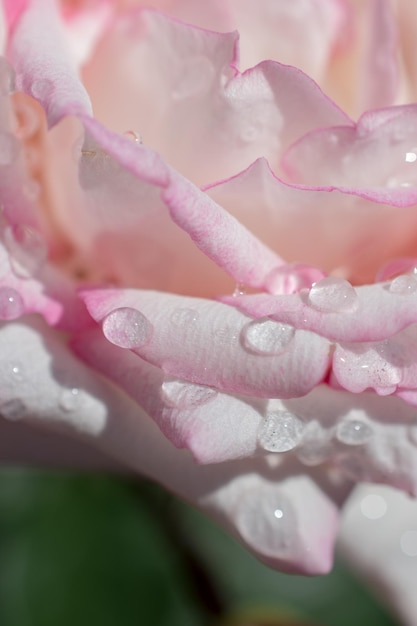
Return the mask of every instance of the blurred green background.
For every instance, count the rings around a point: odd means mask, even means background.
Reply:
[[[220,529],[199,513],[149,482],[98,475],[41,472],[21,469],[8,469],[0,472],[0,626],[188,626],[281,624],[280,616],[289,615],[299,619],[294,623],[330,626],[399,626],[339,561],[330,575],[318,578],[307,578],[283,575],[264,567]]]

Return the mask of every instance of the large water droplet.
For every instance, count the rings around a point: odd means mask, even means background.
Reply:
[[[14,91],[15,85],[14,87],[15,74],[13,68],[8,61],[4,57],[0,57],[0,96],[6,96]]]
[[[0,132],[0,166],[6,166],[12,164],[17,158],[20,150],[20,146],[19,142],[13,134],[6,132]]]
[[[8,287],[0,287],[0,320],[11,320],[15,319],[19,317],[23,314],[24,310],[24,305],[23,300],[21,296],[15,289]]]
[[[217,395],[217,391],[209,387],[194,384],[176,380],[172,380],[163,382],[161,389],[161,397],[165,404],[172,407],[184,409],[196,407],[207,403],[214,399]]]
[[[78,409],[80,404],[81,398],[80,390],[75,387],[62,390],[59,399],[59,406],[65,411],[70,412],[74,411]]]
[[[110,342],[120,347],[131,349],[144,345],[150,340],[153,332],[153,326],[145,316],[138,310],[128,307],[123,307],[114,310],[105,317],[102,324],[103,333]]]
[[[289,325],[276,322],[267,318],[260,320],[255,320],[247,324],[242,331],[242,338],[244,346],[248,349],[259,354],[274,355],[282,353],[289,345],[295,334],[295,328]]]
[[[4,243],[9,253],[11,266],[15,274],[20,277],[27,278],[38,273],[46,261],[47,253],[47,246],[43,237],[39,232],[28,226],[20,225],[7,226],[4,231]]]
[[[394,294],[403,295],[408,295],[414,293],[417,289],[417,280],[413,275],[407,274],[405,275],[401,275],[395,278],[389,285],[389,291]]]
[[[201,55],[197,55],[189,58],[184,64],[173,88],[172,93],[173,100],[180,100],[198,95],[202,95],[208,92],[211,88],[215,75],[215,69],[208,57]]]
[[[288,497],[277,490],[262,488],[251,490],[244,494],[238,505],[236,513],[236,526],[245,542],[256,550],[265,555],[277,558],[288,558],[300,549],[297,531],[297,521],[295,511]]]
[[[258,439],[259,443],[265,450],[273,452],[285,452],[294,449],[299,443],[301,439],[305,425],[304,421],[298,417],[287,411],[283,410],[269,413],[259,429]]]
[[[341,442],[348,445],[362,445],[368,442],[372,437],[374,433],[372,428],[367,424],[359,420],[347,420],[338,424],[336,431],[336,438]]]
[[[310,306],[319,311],[325,313],[352,312],[358,308],[359,300],[356,291],[350,283],[343,279],[335,277],[326,277],[316,283],[311,287],[308,298]]]
[[[170,320],[174,325],[179,327],[183,326],[187,326],[194,323],[198,321],[199,314],[196,310],[189,308],[183,307],[185,308],[179,308],[174,310],[170,316]]]

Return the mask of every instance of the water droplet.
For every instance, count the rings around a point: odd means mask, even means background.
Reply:
[[[75,411],[79,407],[81,394],[79,389],[75,387],[69,388],[63,390],[60,395],[59,402],[60,407],[64,410],[68,412]]]
[[[267,318],[260,320],[255,320],[247,324],[242,331],[242,337],[244,346],[248,349],[259,354],[274,355],[282,353],[289,345],[295,334],[295,328],[289,325],[276,322]]]
[[[13,67],[10,64],[4,57],[0,57],[0,96],[6,96],[15,90],[15,86],[14,85],[15,75]]]
[[[341,442],[348,445],[363,445],[371,439],[374,433],[372,428],[367,424],[359,420],[347,420],[338,424],[336,431],[336,438]]]
[[[45,263],[47,255],[47,245],[42,235],[37,231],[29,226],[21,225],[15,225],[5,227],[3,238],[6,248],[9,251],[11,267],[16,275],[23,278],[27,278],[38,273]]]
[[[405,161],[408,163],[413,163],[417,160],[417,156],[416,152],[412,151],[408,152],[406,152],[405,157]]]
[[[360,508],[363,515],[370,520],[374,520],[382,518],[386,513],[388,508],[386,500],[382,496],[378,494],[369,494],[363,498],[360,504]]]
[[[54,88],[54,83],[49,79],[38,79],[33,82],[31,89],[31,94],[34,98],[42,101],[46,99],[51,95]]]
[[[324,313],[337,312],[352,312],[358,308],[359,300],[356,291],[350,283],[342,278],[332,277],[326,277],[317,282],[311,287],[308,298],[310,306],[319,311]]]
[[[277,490],[259,488],[251,490],[244,494],[238,505],[236,513],[236,526],[246,543],[264,555],[277,558],[285,558],[294,554],[300,548],[297,533],[297,521],[295,511],[288,497]]]
[[[12,164],[16,159],[18,155],[20,150],[20,146],[19,142],[13,134],[6,132],[0,132],[0,166],[6,166]]]
[[[402,551],[406,556],[415,557],[417,556],[417,530],[408,530],[401,535],[400,542],[400,546]]]
[[[161,389],[161,397],[165,404],[172,407],[184,409],[189,408],[193,408],[207,403],[214,399],[217,395],[217,391],[209,387],[176,380],[172,380],[163,382]]]
[[[123,133],[123,135],[127,138],[138,144],[142,144],[142,138],[139,132],[134,130],[129,130]]]
[[[16,319],[22,315],[24,311],[24,305],[23,300],[21,296],[15,289],[8,287],[0,287],[0,320],[11,320]]]
[[[10,365],[11,380],[11,384],[18,383],[22,382],[24,379],[24,369],[21,363],[19,362],[12,362]]]
[[[414,293],[417,289],[417,282],[416,278],[412,275],[407,274],[405,275],[401,275],[393,279],[389,285],[389,291],[394,294],[402,295],[406,295]]]
[[[16,421],[20,419],[24,416],[26,409],[25,405],[19,398],[14,398],[4,402],[0,406],[0,414],[5,418],[11,421]]]
[[[233,295],[232,293],[233,297],[235,297],[244,296],[246,292],[246,288],[244,284],[238,283],[237,283],[234,290]]]
[[[305,425],[303,420],[289,412],[284,411],[275,411],[268,414],[264,422],[259,429],[258,440],[260,445],[266,450],[272,452],[285,452],[294,449],[299,443],[301,439]]]
[[[198,95],[206,94],[211,88],[215,75],[215,68],[207,56],[199,55],[190,58],[184,62],[172,91],[172,96],[174,100],[180,100]]]
[[[123,307],[114,310],[105,317],[102,323],[103,335],[112,343],[120,347],[132,349],[146,344],[151,338],[153,330],[153,326],[145,316],[138,310],[128,307]]]
[[[199,313],[195,310],[190,308],[184,308],[179,308],[173,311],[173,312],[170,316],[170,321],[175,325],[179,327],[188,325],[197,322],[199,317]]]
[[[266,279],[265,286],[268,292],[275,295],[296,293],[306,288],[310,288],[314,282],[320,280],[325,276],[323,272],[316,268],[301,264],[290,264],[284,266],[278,267],[272,270],[268,275]]]

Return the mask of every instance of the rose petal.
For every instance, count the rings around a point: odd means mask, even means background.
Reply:
[[[202,386],[165,376],[163,371],[151,365],[134,354],[110,344],[98,330],[78,336],[71,344],[78,355],[88,364],[104,374],[121,387],[154,419],[165,435],[178,448],[188,448],[199,463],[211,463],[252,456],[257,448],[257,431],[264,412],[264,402],[246,399],[220,393],[209,387]]]
[[[132,309],[145,316],[152,328],[144,345],[130,345],[134,352],[151,363],[163,369],[165,373],[197,384],[206,385],[229,392],[254,395],[260,397],[287,397],[303,395],[321,381],[325,375],[329,360],[329,345],[327,341],[313,334],[304,332],[296,333],[288,348],[278,349],[279,354],[257,352],[245,347],[241,338],[251,320],[241,314],[236,309],[215,302],[160,293],[129,290],[100,290],[82,291],[81,296],[93,318],[100,322],[109,314],[118,309]],[[117,324],[112,339],[117,344],[119,340]],[[129,333],[129,323],[125,331]]]
[[[85,82],[91,94],[98,119],[111,128],[119,132],[137,128],[145,143],[154,147],[168,162],[195,182],[201,184],[229,176],[246,167],[259,156],[264,156],[276,164],[279,152],[308,130],[324,125],[350,123],[349,119],[323,94],[315,83],[299,70],[268,61],[240,75],[234,67],[236,38],[234,34],[219,34],[186,26],[152,11],[137,11],[118,18],[99,46],[95,56],[84,72]],[[123,81],[124,99],[117,96],[121,88],[116,81]],[[117,67],[117,72],[112,72],[112,81],[108,80],[110,66]],[[156,102],[170,103],[158,108]],[[126,92],[126,85],[132,90],[129,96]]]
[[[60,20],[56,3],[52,0],[39,0],[28,4],[25,10],[21,12],[13,31],[9,46],[9,53],[11,61],[16,71],[16,79],[17,87],[40,101],[46,113],[49,126],[53,126],[64,114],[77,113],[91,114],[91,104],[86,91],[77,76],[65,44],[65,36]]]
[[[343,280],[335,279],[334,285],[327,287],[324,283],[322,296],[326,299],[326,310],[320,310],[314,303],[311,294],[320,289],[320,282],[313,286],[310,296],[307,291],[294,294],[277,296],[264,294],[230,297],[225,297],[221,300],[236,307],[241,311],[256,318],[269,317],[273,320],[317,333],[330,340],[345,342],[360,342],[385,340],[410,325],[417,322],[417,292],[406,289],[402,292],[398,292],[387,283],[382,283],[354,288]],[[344,309],[344,295],[352,299],[352,308]]]

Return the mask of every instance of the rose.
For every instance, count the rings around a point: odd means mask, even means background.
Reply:
[[[47,0],[5,4],[7,62],[1,65],[3,93],[8,94],[12,65],[16,73],[16,92],[2,97],[1,175],[2,228],[0,302],[3,382],[0,409],[6,418],[36,421],[82,435],[113,457],[150,476],[207,510],[267,563],[288,571],[323,572],[330,568],[339,510],[355,481],[385,482],[413,493],[415,489],[415,409],[414,302],[417,293],[412,260],[415,193],[413,189],[413,105],[375,110],[354,122],[301,71],[270,60],[240,74],[237,69],[237,35],[201,30],[156,12],[107,3],[57,5]],[[298,59],[347,108],[393,105],[394,91],[393,20],[389,20],[389,5],[379,3],[366,70],[368,90],[359,90],[362,101],[333,78],[342,64],[355,64],[354,15],[339,2],[301,2],[265,4],[266,22],[261,22],[262,40],[244,36],[255,20],[248,3],[198,5],[197,18],[224,32],[236,24],[242,29],[242,63],[250,65],[272,49],[281,23],[311,44]],[[186,2],[160,7],[192,22]],[[340,40],[350,22],[350,39]],[[413,83],[403,78],[402,93]],[[400,4],[400,24],[406,7]]]

